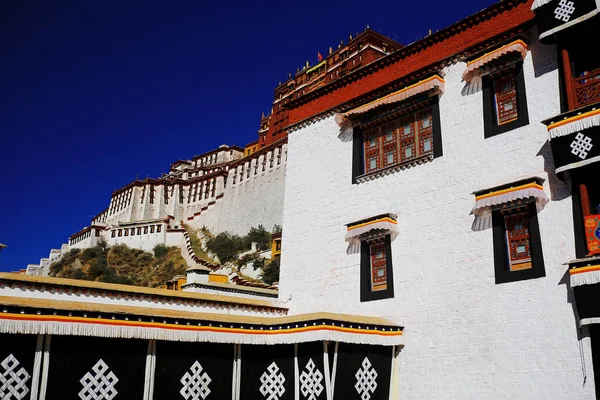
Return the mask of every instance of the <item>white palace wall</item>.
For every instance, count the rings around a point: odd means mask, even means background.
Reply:
[[[224,194],[223,201],[220,206],[218,220],[215,230],[217,232],[227,231],[240,235],[245,235],[251,227],[262,225],[266,230],[271,231],[274,225],[282,225],[286,167],[287,163],[287,143],[282,146],[252,159],[237,167],[230,169]],[[213,212],[217,213],[217,207]]]
[[[387,317],[404,327],[405,346],[400,353],[400,391],[403,399],[495,399],[594,399],[594,387],[589,337],[578,341],[578,330],[567,285],[567,268],[563,263],[575,258],[570,195],[566,187],[547,171],[553,170],[547,131],[540,121],[559,113],[558,72],[555,59],[556,49],[533,42],[524,61],[524,71],[530,124],[484,140],[482,92],[466,95],[461,94],[464,84],[460,78],[467,64],[458,63],[445,69],[445,92],[440,98],[440,109],[443,156],[432,161],[360,184],[351,184],[352,142],[338,139],[339,128],[331,116],[290,132],[284,211],[283,252],[281,262],[280,299],[288,300],[291,314],[323,311]],[[551,200],[538,215],[546,273],[544,278],[495,285],[492,229],[476,232],[471,229],[473,221],[474,192],[533,175],[545,177],[544,189]],[[346,255],[345,224],[383,213],[397,213],[400,235],[391,243],[394,281],[394,298],[360,303],[360,254]]]

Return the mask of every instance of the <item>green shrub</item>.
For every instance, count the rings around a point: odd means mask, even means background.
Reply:
[[[166,256],[168,254],[169,250],[167,246],[163,244],[157,244],[153,249],[154,257],[157,258],[162,258]]]
[[[259,269],[264,270],[264,269],[266,265],[267,259],[260,257],[253,261],[253,270],[255,270]]]
[[[280,263],[278,259],[273,259],[265,266],[261,275],[261,279],[266,283],[270,285],[274,283],[279,281]]]
[[[239,252],[243,251],[245,247],[243,239],[236,235],[232,235],[226,232],[223,232],[209,239],[206,243],[206,249],[216,255],[221,263],[224,264],[234,260]]]
[[[256,243],[258,250],[267,250],[271,245],[271,235],[261,224],[257,228],[253,227],[249,230],[248,234],[243,238],[245,249],[249,250],[252,243]]]

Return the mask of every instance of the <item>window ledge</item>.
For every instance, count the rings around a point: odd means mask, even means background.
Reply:
[[[434,159],[433,154],[429,154],[404,163],[399,164],[395,165],[373,172],[356,177],[356,183],[362,183],[367,182],[380,177],[392,174],[400,170],[404,170],[412,167],[430,162]]]

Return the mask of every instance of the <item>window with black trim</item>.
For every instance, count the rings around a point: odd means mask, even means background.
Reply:
[[[531,202],[517,206],[512,206],[508,203],[493,211],[492,215],[494,250],[495,274],[495,280],[497,284],[501,283],[545,277],[545,270],[535,202]]]
[[[390,234],[366,239],[361,241],[361,302],[390,298],[394,298],[391,246]]]
[[[511,66],[487,75],[483,76],[484,135],[486,138],[500,134],[529,124],[525,84],[523,74],[522,61]]]
[[[354,127],[353,174],[353,183],[361,181],[368,176],[377,176],[377,173],[397,168],[403,168],[426,160],[442,156],[442,148],[438,97],[424,99],[418,96],[420,101],[413,101],[410,105],[392,106],[363,117]]]

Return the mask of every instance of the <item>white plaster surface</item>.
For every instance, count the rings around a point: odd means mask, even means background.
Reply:
[[[472,232],[474,191],[553,170],[547,130],[540,121],[560,113],[556,48],[532,43],[524,65],[530,122],[527,126],[484,140],[482,92],[462,96],[464,62],[446,68],[446,89],[439,102],[444,155],[428,163],[360,184],[351,184],[352,143],[338,140],[339,129],[332,116],[290,133],[284,209],[283,252],[281,261],[280,296],[287,299],[291,314],[324,311],[386,317],[405,327],[405,346],[400,355],[400,392],[403,399],[594,399],[594,383],[589,338],[578,339],[578,331],[564,263],[575,257],[570,192],[551,172],[543,187],[552,201],[538,214],[546,274],[545,278],[495,285],[492,231]],[[395,296],[391,299],[361,303],[359,285],[360,254],[346,255],[345,224],[382,213],[396,213],[401,233],[392,244]]]

